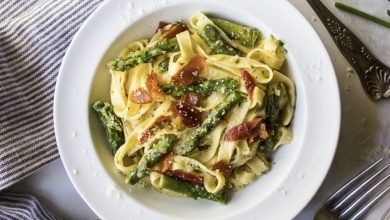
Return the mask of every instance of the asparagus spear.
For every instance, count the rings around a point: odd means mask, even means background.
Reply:
[[[177,51],[179,50],[179,46],[176,38],[171,38],[173,39],[164,39],[160,41],[153,46],[146,48],[138,53],[129,56],[124,58],[118,58],[108,63],[108,67],[113,70],[120,71],[125,71],[129,69],[142,63],[146,63],[150,62],[155,58],[168,52],[172,52]]]
[[[199,31],[199,35],[205,43],[211,50],[213,54],[225,54],[233,56],[237,54],[233,47],[230,45],[221,37],[216,28],[209,24]]]
[[[214,194],[207,191],[204,186],[202,186],[196,185],[187,181],[186,181],[175,179],[166,175],[162,175],[161,178],[160,182],[160,186],[164,189],[176,192],[184,195],[188,197],[196,199],[199,198],[206,199],[224,204],[225,204],[227,199],[227,195],[226,191],[223,190],[219,192]]]
[[[146,175],[148,171],[147,168],[155,164],[163,157],[169,152],[173,144],[176,140],[176,136],[172,134],[165,134],[164,136],[157,140],[155,144],[153,144],[150,150],[145,154],[143,156],[139,162],[137,168],[126,178],[126,182],[132,184],[132,185],[137,183],[140,179]]]
[[[244,46],[247,46],[254,47],[255,43],[258,38],[260,34],[260,32],[258,29],[245,26],[241,25],[228,21],[222,19],[210,18],[214,23],[216,25],[226,33],[229,37],[231,39],[238,42],[239,43]]]
[[[175,96],[181,96],[187,93],[199,93],[203,94],[218,91],[223,93],[228,92],[233,92],[238,90],[238,84],[237,80],[229,78],[225,79],[211,80],[203,81],[199,82],[199,83],[183,87],[177,87],[172,84],[169,84],[162,86],[162,90],[163,90],[165,94]]]
[[[162,73],[166,72],[168,70],[169,64],[169,57],[165,59],[159,63],[158,68],[159,72]]]
[[[268,138],[262,144],[259,148],[258,148],[263,155],[269,160],[270,160],[274,151],[274,146],[277,142],[279,138],[277,133],[276,135],[275,133],[276,125],[278,117],[280,112],[279,102],[279,98],[280,97],[275,94],[274,87],[270,87],[269,89],[268,87],[268,95],[266,109],[266,120],[268,127],[270,130],[270,134]]]
[[[274,150],[274,146],[276,142],[274,136],[272,135],[270,135],[260,146],[258,149],[263,156],[268,160],[271,160],[271,158],[273,154]]]
[[[266,111],[266,119],[271,129],[274,130],[276,126],[276,122],[278,118],[280,110],[279,107],[279,100],[278,102],[279,97],[275,94],[274,93],[270,95],[269,95],[267,100]]]
[[[119,147],[125,143],[125,140],[123,128],[121,120],[115,114],[111,105],[108,103],[101,101],[96,101],[92,106],[93,110],[94,109],[103,125],[106,131],[106,136],[107,134],[108,141],[111,147],[112,152],[114,155],[119,148]]]
[[[263,156],[269,161],[272,159],[272,156],[274,152],[275,145],[279,140],[282,134],[280,132],[276,132],[276,134],[271,135],[262,143],[258,149]]]
[[[241,98],[238,92],[233,92],[228,95],[224,100],[224,101],[215,107],[199,127],[192,131],[188,136],[184,136],[184,138],[179,140],[179,142],[173,149],[176,154],[182,155],[186,155],[198,146],[202,138],[208,134],[218,123],[227,112],[228,111],[237,104],[238,104]]]

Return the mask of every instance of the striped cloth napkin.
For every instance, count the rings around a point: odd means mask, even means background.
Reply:
[[[73,37],[85,19],[95,10],[102,0],[0,0],[0,191],[22,179],[44,165],[58,157],[54,132],[52,110],[54,90],[59,67],[66,50]],[[25,215],[23,210],[8,208],[18,202],[3,202],[4,197],[0,192],[0,219],[40,219],[33,216]],[[28,210],[32,205],[36,204],[32,198],[27,196],[24,203]]]
[[[42,219],[53,220],[58,219],[54,214],[49,211],[43,206],[41,204],[34,196],[22,194],[8,193],[0,193],[0,220],[17,219],[34,219],[32,220]]]

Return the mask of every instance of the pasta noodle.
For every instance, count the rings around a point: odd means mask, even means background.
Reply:
[[[130,43],[120,54],[118,58],[109,63],[111,78],[111,87],[110,91],[113,117],[104,119],[108,114],[94,107],[105,126],[110,143],[120,143],[119,149],[115,150],[114,164],[121,173],[127,176],[126,181],[132,184],[141,181],[164,193],[174,196],[200,197],[224,203],[227,199],[221,195],[232,189],[240,189],[271,169],[272,154],[281,145],[289,143],[292,139],[290,124],[293,117],[295,102],[295,88],[292,80],[280,72],[285,60],[285,51],[281,42],[273,36],[263,38],[259,30],[227,21],[209,17],[201,12],[190,18],[188,25],[179,22],[160,27],[157,32],[150,40],[144,39]],[[113,129],[116,116],[118,120],[119,128]],[[113,140],[123,136],[123,140]]]

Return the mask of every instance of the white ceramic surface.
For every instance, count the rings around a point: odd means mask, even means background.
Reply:
[[[135,218],[140,219],[200,218],[227,219],[248,218],[254,216],[261,216],[265,219],[288,219],[294,217],[309,201],[321,184],[331,163],[337,143],[340,123],[340,106],[337,84],[333,68],[328,55],[320,40],[307,21],[286,1],[265,0],[263,4],[268,7],[258,7],[258,1],[248,0],[244,4],[233,0],[220,1],[211,3],[204,0],[136,1],[131,4],[127,1],[107,1],[87,20],[72,42],[62,64],[56,88],[54,114],[57,143],[64,166],[73,184],[82,197],[95,212],[103,219]],[[292,143],[281,148],[275,156],[275,164],[271,172],[235,195],[227,205],[223,206],[202,200],[180,199],[126,185],[122,177],[116,173],[111,156],[105,145],[104,133],[90,107],[91,103],[97,99],[108,100],[109,78],[105,64],[117,54],[128,43],[140,37],[151,36],[159,20],[174,21],[179,19],[186,20],[193,14],[199,11],[210,13],[235,21],[257,27],[266,35],[271,33],[285,41],[288,52],[288,61],[285,70],[295,81],[297,88],[297,106],[293,126],[294,138]],[[281,14],[286,16],[275,16],[275,13]]]

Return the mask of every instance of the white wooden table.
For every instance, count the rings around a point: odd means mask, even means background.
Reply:
[[[338,50],[327,32],[306,1],[302,0],[288,0],[296,6],[311,23],[319,34],[330,54],[335,67],[340,88],[342,107],[342,118],[340,139],[336,155],[328,175],[322,186],[312,200],[295,219],[312,219],[316,209],[324,200],[346,180],[372,160],[382,155],[390,161],[390,99],[379,103],[374,103],[368,99],[363,90],[356,74],[348,74],[346,69],[350,66]],[[30,193],[34,195],[56,214],[64,219],[97,219],[97,217],[82,200],[71,184],[59,159],[58,159],[10,188],[9,191]],[[352,15],[340,11],[334,7],[334,0],[323,0],[324,4],[353,31],[357,34],[360,39],[366,44],[371,51],[387,65],[390,66],[390,30]],[[386,0],[339,0],[388,20],[390,19],[386,14],[386,9],[390,9],[390,2]],[[367,215],[366,219],[380,219],[383,214],[390,206],[390,196],[387,197]]]

